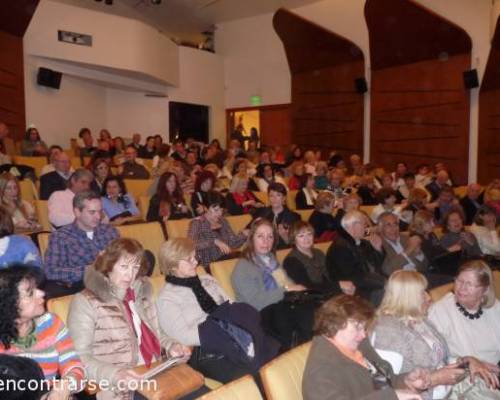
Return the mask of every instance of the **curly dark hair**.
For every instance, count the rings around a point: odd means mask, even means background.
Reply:
[[[5,349],[9,349],[12,342],[18,339],[18,330],[15,322],[19,315],[19,284],[24,280],[31,282],[38,288],[43,280],[43,273],[37,269],[33,267],[21,264],[16,264],[0,271],[0,310],[3,310],[0,314],[0,342],[4,345]]]
[[[120,189],[120,193],[118,197],[118,202],[124,204],[127,209],[129,205],[127,199],[123,196],[127,195],[127,191],[126,186],[123,179],[120,176],[110,175],[103,182],[101,195],[104,197],[108,196],[107,195],[107,187],[110,181],[111,182],[116,182],[118,185]]]

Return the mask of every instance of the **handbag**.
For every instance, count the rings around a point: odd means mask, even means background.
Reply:
[[[187,364],[183,363],[166,370],[160,373],[151,379],[156,381],[156,385],[144,385],[138,389],[138,392],[149,400],[176,400],[200,388],[204,385],[204,378],[202,374],[196,371]],[[133,370],[140,374],[144,374],[149,369],[144,365],[137,367]],[[151,367],[154,367],[161,362],[153,363]]]

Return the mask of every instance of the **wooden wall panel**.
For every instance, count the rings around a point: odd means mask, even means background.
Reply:
[[[262,145],[267,146],[286,146],[290,144],[291,138],[291,128],[290,107],[287,103],[286,105],[281,105],[269,107],[264,107],[260,109],[260,129]]]
[[[397,161],[407,161],[411,169],[421,162],[433,163],[444,160],[456,183],[463,184],[468,181],[469,93],[463,86],[463,71],[470,69],[470,57],[471,41],[465,31],[409,0],[366,0],[365,11],[370,39],[370,52],[372,68],[371,109],[371,160],[392,171]]]
[[[364,106],[363,95],[356,92],[354,82],[356,78],[364,77],[364,57],[358,46],[348,40],[287,11],[282,9],[274,15],[274,26],[284,45],[291,73],[292,83],[291,103],[292,142],[307,148],[321,149],[325,156],[332,148],[344,155],[355,153],[362,155],[363,145],[363,124]]]
[[[499,20],[497,20],[496,29],[492,41],[490,53],[488,60],[479,95],[479,130],[478,153],[478,181],[485,185],[493,179],[500,177],[500,31]]]
[[[0,120],[6,123],[9,127],[11,137],[19,140],[24,137],[25,125],[24,81],[23,58],[23,48],[22,37],[17,37],[5,32],[0,31],[0,47],[2,56],[0,58]]]

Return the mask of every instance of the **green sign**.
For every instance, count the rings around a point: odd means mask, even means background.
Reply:
[[[263,103],[262,102],[261,96],[258,95],[254,95],[250,97],[250,102],[252,106],[259,106]]]

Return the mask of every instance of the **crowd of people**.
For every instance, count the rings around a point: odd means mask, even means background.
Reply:
[[[461,199],[455,195],[452,176],[443,163],[419,166],[412,172],[404,162],[396,163],[394,173],[363,162],[355,153],[346,159],[334,152],[328,155],[294,146],[287,150],[259,145],[258,138],[233,137],[225,151],[216,139],[207,145],[190,139],[166,145],[160,136],[149,136],[142,146],[140,134],[134,134],[130,144],[102,129],[96,142],[88,128],[80,129],[78,154],[84,166],[73,170],[68,155],[58,146],[46,147],[37,129],[31,126],[22,145],[23,155],[47,157],[47,164],[36,179],[40,199],[48,201],[48,216],[52,229],[43,260],[37,247],[39,225],[32,205],[22,197],[18,181],[24,177],[7,168],[0,176],[0,304],[4,312],[0,318],[0,354],[28,358],[39,364],[41,374],[48,379],[57,376],[64,383],[37,394],[43,399],[67,399],[80,390],[85,379],[110,382],[113,389],[97,392],[97,399],[131,399],[139,394],[117,389],[118,382],[137,382],[141,377],[134,368],[170,357],[184,357],[193,369],[223,384],[250,373],[262,389],[258,369],[281,353],[312,340],[303,380],[303,399],[459,399],[500,399],[499,385],[500,339],[500,303],[495,298],[492,270],[500,266],[500,178],[483,187],[473,182]],[[146,251],[137,240],[121,237],[115,226],[145,221],[163,224],[169,220],[190,219],[186,238],[167,238],[157,255]],[[131,179],[150,179],[149,206],[144,220],[134,196],[127,191],[126,182]],[[234,294],[233,299],[210,273],[213,261],[236,259],[230,279]],[[43,308],[46,299],[73,294],[67,325]],[[427,290],[453,282],[455,290],[431,306]],[[150,279],[156,258],[167,283],[156,297]],[[251,222],[239,232],[234,231],[226,216],[250,214]],[[209,389],[203,386],[184,397],[194,398]],[[275,251],[289,249],[281,264]],[[326,253],[314,245],[327,242]]]

